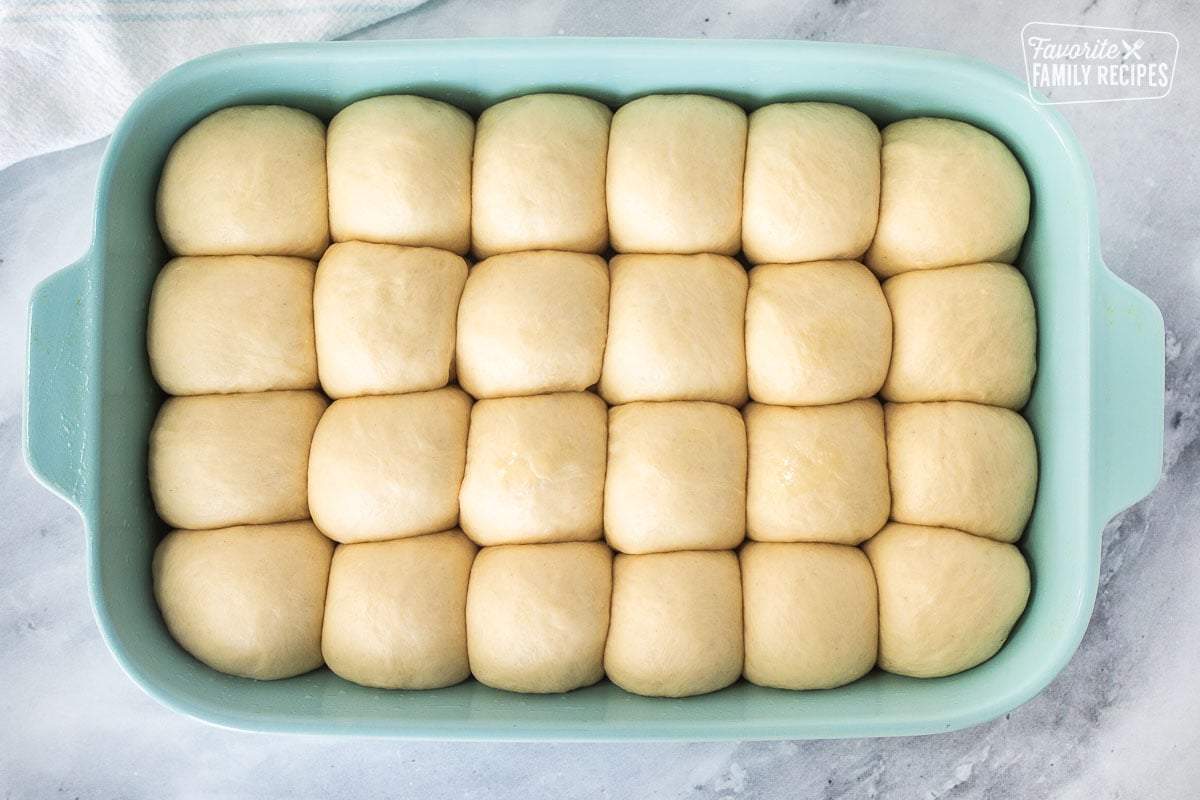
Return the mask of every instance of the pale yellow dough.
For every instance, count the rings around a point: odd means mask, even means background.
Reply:
[[[598,392],[612,405],[634,401],[705,400],[739,406],[747,399],[744,325],[748,280],[745,270],[734,260],[721,255],[704,254],[698,255],[617,255],[610,264],[612,285],[607,343]]]
[[[367,686],[390,689],[436,689],[459,683],[469,676],[465,615],[468,579],[477,548],[458,530],[396,540],[339,545],[333,557],[323,623],[322,652],[330,669],[343,678]]]
[[[237,106],[216,111],[189,130],[172,146],[163,169],[157,196],[157,224],[168,249],[176,255],[275,255],[318,259],[329,241],[326,165],[326,128],[318,118],[302,110],[280,106]]]
[[[960,673],[989,659],[1000,649],[1026,605],[1030,591],[1030,572],[1018,548],[945,528],[923,527],[892,523],[862,546],[873,566],[879,592],[879,667],[890,672],[924,678]]]
[[[790,263],[860,258],[874,237],[879,206],[881,134],[873,122],[863,113],[845,106],[826,103],[806,102],[771,104],[750,114],[743,205],[743,249],[751,263]]]
[[[285,679],[322,666],[321,638],[322,620],[333,544],[308,521],[225,528],[214,530],[173,530],[156,548],[152,566],[154,594],[169,631],[179,644],[197,659],[221,672],[261,680]]]
[[[754,684],[792,690],[824,689],[844,685],[864,676],[876,663],[878,637],[878,617],[876,583],[870,563],[858,547],[818,543],[773,543],[747,542],[740,551],[745,627],[745,677]]]
[[[612,113],[605,105],[586,97],[561,94],[532,94],[505,101],[485,109],[477,124],[473,165],[472,226],[473,252],[482,259],[498,253],[547,249],[599,253],[608,245],[608,233],[605,184],[609,132]]]
[[[742,542],[745,532],[746,430],[738,410],[725,405],[703,402],[638,403],[614,407],[609,414],[609,454],[604,499],[604,525],[607,542],[616,550],[632,554],[678,550],[730,549]]]
[[[891,516],[895,521],[913,524],[950,527],[1003,542],[1017,541],[1029,519],[1036,493],[1038,468],[1035,440],[1027,422],[1018,414],[1010,410],[963,402],[886,404],[887,445],[893,506]]]
[[[746,340],[749,395],[758,402],[785,405],[823,405],[870,397],[878,392],[886,377],[892,346],[892,318],[878,281],[863,265],[852,261],[826,261],[807,264],[761,265],[751,270],[746,313]]]
[[[652,95],[629,102],[616,111],[612,121],[608,155],[607,196],[610,237],[613,248],[619,252],[656,253],[737,253],[741,246],[742,187],[748,123],[745,112],[733,103],[713,97],[694,95]]]
[[[328,403],[321,394],[309,391],[283,391],[261,393],[167,398],[150,433],[148,460],[149,485],[158,515],[171,527],[199,529],[290,521],[309,517],[305,483],[312,435]]]
[[[458,303],[467,274],[467,264],[461,257],[444,250],[345,241],[329,248],[317,269],[313,302],[320,381],[325,392],[333,398],[380,394],[396,394],[437,389],[448,384],[453,364]]]
[[[455,387],[421,393],[339,399],[330,406],[314,433],[308,476],[309,505],[314,522],[327,536],[344,543],[390,539],[448,530],[457,524],[459,512],[458,495],[464,470],[470,398]]]
[[[604,675],[603,655],[609,620],[612,579],[612,553],[600,542],[570,542],[564,543],[498,546],[481,549],[472,568],[467,600],[467,634],[471,671],[480,682],[495,688],[528,693],[564,692],[597,683]]]
[[[152,372],[159,385],[170,395],[183,395],[260,392],[269,390],[312,389],[317,387],[317,361],[314,341],[312,299],[315,265],[306,259],[282,257],[223,256],[215,257],[182,257],[171,260],[158,275],[151,295],[146,343]]]
[[[890,504],[883,412],[877,400],[865,399],[832,406],[790,407],[749,404],[743,409],[748,439],[747,536],[753,540],[783,542],[803,541],[855,545],[876,533],[887,521]]]
[[[328,142],[329,218],[334,242],[354,240],[438,248],[465,255],[470,243],[471,165],[475,128],[472,118],[461,110],[442,102],[410,95],[388,95],[361,100],[344,108],[330,121]]]

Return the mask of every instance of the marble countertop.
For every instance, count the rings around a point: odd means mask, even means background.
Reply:
[[[1192,798],[1200,779],[1200,689],[1193,679],[1200,660],[1200,493],[1196,492],[1200,453],[1200,198],[1194,184],[1200,171],[1193,133],[1200,125],[1199,68],[1192,53],[1200,35],[1200,18],[1185,0],[1156,4],[1116,0],[944,4],[936,10],[917,2],[771,0],[670,2],[543,0],[516,5],[495,0],[434,0],[415,11],[360,32],[351,38],[565,35],[792,38],[903,45],[957,51],[1024,76],[1020,31],[1027,21],[1042,21],[1171,31],[1181,41],[1174,88],[1164,100],[1062,106],[1091,160],[1099,198],[1103,252],[1107,265],[1158,303],[1167,321],[1166,472],[1151,497],[1116,518],[1104,531],[1100,590],[1091,624],[1076,657],[1041,695],[994,722],[957,732],[918,738],[744,743],[599,745],[422,743],[250,734],[211,727],[162,708],[125,677],[101,640],[88,605],[82,525],[76,513],[32,479],[22,461],[20,442],[24,334],[29,293],[38,281],[82,255],[90,239],[92,195],[104,141],[18,163],[0,173],[0,683],[10,688],[0,707],[0,789],[6,797],[370,797],[384,795],[522,797],[617,797]]]

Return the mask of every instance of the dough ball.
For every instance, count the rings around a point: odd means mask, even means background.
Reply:
[[[1000,649],[1026,605],[1030,590],[1030,572],[1017,547],[980,538],[956,530],[891,523],[862,546],[874,569],[879,595],[879,667],[890,672],[917,677],[937,677],[958,673],[988,660]]]
[[[330,123],[328,149],[330,227],[335,242],[354,240],[438,248],[464,255],[470,243],[471,190],[471,162],[475,132],[473,119],[461,110],[440,101],[404,95],[374,97],[351,104],[338,113]]]
[[[262,393],[168,398],[162,406],[150,434],[148,461],[150,489],[159,516],[173,528],[204,529],[299,520],[309,516],[306,488],[309,452],[314,431],[328,403],[321,394],[309,391],[283,391]]]
[[[476,403],[471,412],[465,476],[460,494],[462,527],[477,544],[488,545],[600,539],[602,532],[602,514],[606,457],[607,419],[605,403],[594,394],[582,392],[483,400]]]
[[[164,166],[157,194],[157,222],[164,241],[171,253],[188,256],[252,254],[319,258],[329,241],[326,171],[326,130],[320,119],[304,111],[280,106],[239,106],[220,110],[200,121],[172,146]]]
[[[477,264],[469,271],[458,314],[457,369],[459,384],[474,397],[481,398],[585,390],[599,380],[608,322],[609,272],[603,259],[594,255],[547,251],[498,255]]]
[[[1018,253],[1029,221],[1030,193],[1028,182],[1019,162],[997,137],[965,123],[947,119],[916,118],[893,123],[883,130],[880,214],[874,241],[865,256],[865,263],[880,276],[886,277],[908,271],[990,261],[1012,263]]]
[[[609,417],[609,456],[604,501],[604,527],[608,542],[616,550],[634,554],[678,550],[730,549],[739,545],[745,536],[746,442],[744,424],[738,411],[726,405],[704,402],[671,402],[667,403],[633,403],[612,408]]]
[[[771,104],[750,114],[743,207],[743,248],[751,263],[788,263],[860,258],[874,237],[879,208],[881,135],[875,124],[863,113],[845,106],[826,103],[806,102]]]
[[[741,246],[742,187],[748,122],[745,112],[733,103],[713,97],[694,95],[650,95],[625,104],[613,116],[608,153],[607,195],[611,245],[619,252],[658,253],[708,253],[736,254]]]
[[[316,669],[323,664],[321,648],[322,620],[333,545],[308,521],[202,530],[172,530],[155,550],[152,567],[154,594],[169,632],[186,651],[215,670],[243,677],[264,680],[288,678]]]
[[[790,542],[803,541],[855,545],[876,533],[888,519],[890,503],[883,412],[877,400],[867,399],[832,406],[787,407],[750,404],[743,410],[748,439],[747,531],[749,538],[760,541]]]
[[[1030,290],[1020,272],[1011,266],[987,263],[901,274],[886,281],[882,289],[892,310],[894,332],[892,361],[882,393],[885,399],[897,402],[962,400],[1020,410],[1028,400],[1036,367],[1036,317]]]
[[[616,555],[613,566],[612,618],[603,663],[611,681],[631,693],[650,696],[681,697],[710,693],[736,682],[743,668],[742,593],[737,555],[728,551],[683,551],[640,555]]]
[[[315,265],[306,259],[282,257],[221,256],[217,257],[182,257],[171,260],[157,276],[150,300],[147,345],[152,373],[162,389],[173,396],[317,388],[317,365],[313,325],[313,289]]]
[[[745,677],[757,685],[794,690],[824,689],[844,685],[864,676],[875,664],[877,655],[878,619],[876,583],[870,563],[858,547],[819,543],[773,543],[747,542],[740,551],[745,627]]]
[[[317,272],[313,305],[315,312],[316,344],[322,387],[332,397],[406,393],[441,388],[450,381],[455,347],[455,332],[458,304],[468,270],[463,258],[443,250],[357,242],[333,244],[322,259]]]
[[[490,547],[480,550],[471,572],[467,601],[467,632],[471,671],[480,682],[498,689],[530,693],[564,692],[596,683],[603,677],[603,656],[609,620],[612,573],[612,552],[599,541]]]
[[[875,396],[886,378],[892,346],[892,319],[877,279],[860,263],[848,261],[788,265],[761,265],[751,270],[746,313],[746,339],[749,394],[755,401],[783,405],[826,405]]]
[[[405,537],[446,530],[456,525],[459,512],[458,495],[464,471],[467,432],[471,401],[462,391],[452,387],[424,393],[340,399],[331,404],[314,434],[308,476],[309,503],[313,520],[324,533],[339,542],[348,543]]]
[[[896,522],[954,528],[1003,542],[1017,541],[1029,519],[1036,493],[1038,468],[1035,441],[1027,421],[1011,410],[963,402],[888,404],[885,409],[890,477],[893,505],[891,515]]]
[[[482,259],[498,253],[546,249],[598,253],[606,249],[608,238],[605,180],[611,110],[590,98],[563,94],[536,94],[519,97],[491,106],[480,116],[476,132],[473,168],[472,231],[474,253]]]
[[[634,401],[705,400],[741,406],[747,398],[744,324],[748,279],[745,271],[735,260],[719,255],[704,254],[691,256],[669,255],[619,255],[610,263],[612,284],[607,345],[599,385],[600,394],[613,405]]]
[[[403,539],[340,545],[334,553],[324,614],[322,649],[328,667],[342,678],[367,686],[391,689],[435,689],[457,684],[469,676],[465,615],[468,580],[476,548],[460,531],[451,531]]]

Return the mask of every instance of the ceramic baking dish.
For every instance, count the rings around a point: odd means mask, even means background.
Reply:
[[[1094,187],[1080,145],[1056,110],[1033,102],[1023,82],[988,65],[942,53],[869,46],[793,42],[544,39],[343,43],[265,46],[227,51],[186,64],[158,81],[134,103],[112,136],[99,177],[94,239],[84,259],[41,283],[32,301],[25,419],[26,457],[35,475],[78,508],[86,523],[90,595],[99,626],[116,659],[143,689],[171,708],[217,724],[246,729],[429,738],[554,740],[739,739],[898,735],[947,731],[999,716],[1041,691],[1071,658],[1088,623],[1097,590],[1101,529],[1113,514],[1148,494],[1161,472],[1164,382],[1163,322],[1155,305],[1110,273],[1101,261]],[[170,638],[154,603],[149,577],[151,552],[165,529],[153,511],[146,475],[146,437],[162,396],[150,376],[144,342],[147,306],[153,279],[167,256],[153,220],[156,182],[168,148],[189,126],[216,109],[234,104],[273,103],[302,107],[326,119],[351,101],[382,93],[416,93],[448,101],[475,113],[508,96],[547,90],[583,93],[615,106],[645,93],[691,91],[723,96],[749,109],[779,100],[817,99],[854,105],[882,124],[907,116],[938,115],[962,119],[992,131],[1012,147],[1030,177],[1034,197],[1031,226],[1019,263],[1035,294],[1040,338],[1037,381],[1026,413],[1039,442],[1041,479],[1035,512],[1021,546],[1032,567],[1034,587],[1029,607],[1002,651],[987,663],[956,676],[922,681],[877,672],[843,689],[797,693],[739,684],[711,695],[681,700],[632,697],[607,682],[565,695],[527,696],[493,690],[472,681],[437,692],[386,692],[349,684],[324,669],[286,681],[257,682],[216,673],[188,656]]]

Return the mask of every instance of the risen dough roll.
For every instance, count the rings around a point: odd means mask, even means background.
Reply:
[[[743,540],[745,532],[746,441],[742,416],[730,406],[703,402],[673,402],[669,403],[634,403],[612,408],[609,414],[609,454],[604,501],[604,529],[610,547],[628,553],[734,548]]]
[[[607,194],[610,239],[618,252],[663,253],[719,253],[731,256],[740,250],[742,189],[748,123],[745,112],[734,104],[717,98],[695,95],[650,95],[625,104],[613,116],[608,155]]]
[[[607,345],[599,385],[600,394],[612,405],[639,400],[705,400],[741,406],[747,398],[744,323],[748,280],[745,270],[734,260],[716,254],[688,255],[618,255],[611,263],[612,288]]]
[[[603,664],[611,681],[631,693],[653,696],[679,697],[703,694],[726,687],[737,680],[743,667],[742,597],[737,556],[729,551],[681,552],[615,556],[613,567],[612,617]]]
[[[887,520],[890,506],[887,458],[884,435],[884,415],[877,400],[867,399],[838,405],[814,407],[787,407],[750,404],[743,410],[748,438],[747,534],[757,541],[805,541],[855,545],[877,532]]]
[[[405,537],[446,530],[458,523],[458,495],[464,469],[470,398],[454,387],[429,392],[390,396],[348,398],[335,401],[324,415],[313,437],[308,477],[309,502],[314,523],[327,535],[339,542],[348,543]]]
[[[162,406],[150,434],[148,465],[150,488],[158,514],[170,527],[207,529],[246,524],[261,524],[302,519],[309,516],[306,489],[309,452],[314,431],[327,403],[322,395],[310,390],[168,398]]]
[[[474,254],[482,258],[499,253],[547,249],[600,253],[608,244],[605,180],[609,130],[612,113],[605,105],[589,98],[560,94],[535,94],[512,99],[487,108],[478,120],[473,163],[472,232]]]
[[[745,626],[745,677],[758,685],[795,690],[833,688],[853,681],[869,672],[877,660],[878,620],[876,583],[870,563],[858,547],[816,543],[770,543],[748,542],[740,550]]]
[[[1036,367],[1036,317],[1030,290],[1020,272],[1011,266],[987,263],[902,274],[885,281],[882,289],[893,312],[894,341],[891,365],[882,393],[885,399],[897,402],[960,400],[1017,409],[1027,404]]]
[[[918,677],[936,677],[958,673],[986,661],[1000,649],[1026,605],[1030,590],[1029,569],[1017,547],[984,539],[954,530],[891,523],[862,546],[873,566],[879,592],[879,667],[890,672]]]
[[[500,255],[476,264],[469,272],[458,311],[457,372],[460,385],[473,396],[480,398],[585,390],[599,379],[608,321],[609,278],[607,264],[596,255],[543,251]]]
[[[593,684],[604,676],[603,656],[609,620],[612,579],[612,553],[599,541],[490,547],[480,550],[472,569],[467,600],[467,633],[471,671],[480,682],[495,688],[528,693],[564,692]]]
[[[879,202],[881,134],[869,117],[849,107],[825,103],[773,103],[750,114],[743,207],[743,248],[751,263],[789,263],[860,258],[872,241],[878,215]]]
[[[460,531],[448,532],[382,542],[369,542],[339,546],[333,557],[323,623],[322,650],[329,669],[344,678],[366,686],[393,689],[433,689],[457,684],[469,676],[465,616],[468,579],[476,548]]]
[[[481,400],[472,409],[467,450],[466,470],[460,495],[462,528],[478,544],[487,545],[600,539],[606,456],[606,404],[594,394],[584,392]]]
[[[309,521],[197,531],[175,529],[164,538],[155,551],[152,568],[155,597],[170,633],[182,647],[202,662],[222,672],[260,680],[282,679],[307,672],[322,665],[321,638],[323,611],[333,545]]]
[[[1024,418],[1010,410],[962,402],[890,404],[886,405],[887,444],[893,505],[891,519],[912,524],[950,527],[1004,542],[1017,541],[1030,517],[1037,486],[1037,454],[1033,434]]]
[[[751,270],[746,313],[746,340],[749,394],[755,401],[783,405],[824,405],[873,396],[878,392],[887,374],[892,344],[892,318],[877,280],[863,265],[850,261],[787,265],[761,265]]]
[[[370,98],[351,104],[336,115],[330,123],[328,149],[330,227],[335,241],[356,240],[441,248],[462,255],[467,252],[470,240],[471,188],[471,162],[474,140],[474,122],[465,112],[445,103],[417,96],[395,95]]]
[[[314,341],[312,299],[315,265],[306,259],[278,257],[225,256],[221,257],[180,257],[169,262],[157,276],[150,301],[147,344],[152,373],[163,390],[172,395],[261,392],[266,390],[311,389],[317,387],[317,362]]]
[[[329,247],[317,271],[313,304],[315,313],[316,345],[322,387],[331,398],[373,394],[396,394],[440,388],[449,382],[454,354],[457,307],[468,270],[463,258],[443,250],[346,241]]]
[[[168,249],[176,255],[276,255],[318,259],[329,241],[326,171],[326,130],[319,118],[301,110],[279,106],[241,106],[222,109],[200,121],[173,145],[164,166],[157,194],[157,223]]]
[[[1030,189],[1020,163],[1000,140],[988,133],[963,122],[933,118],[915,118],[894,123],[883,130],[880,214],[874,241],[865,256],[865,263],[881,277],[908,271],[988,261],[1011,263],[1016,258],[1029,221]]]

